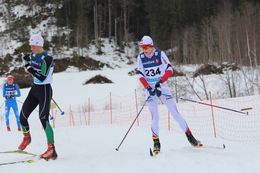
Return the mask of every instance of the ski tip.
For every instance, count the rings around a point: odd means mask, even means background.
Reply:
[[[152,158],[154,156],[153,153],[152,149],[150,148],[149,147],[150,155]]]
[[[203,145],[199,140],[197,145],[193,145],[191,144],[193,147],[198,148],[203,147]]]

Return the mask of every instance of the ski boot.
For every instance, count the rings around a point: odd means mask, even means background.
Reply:
[[[191,145],[195,147],[199,147],[203,145],[199,142],[201,141],[196,140],[194,136],[192,134],[190,130],[188,129],[185,133],[188,140]]]
[[[57,154],[55,148],[54,143],[48,143],[48,147],[47,151],[43,153],[40,157],[41,159],[45,159],[47,162],[50,158],[51,159],[55,160],[57,158]]]
[[[159,137],[157,136],[153,136],[153,140],[154,144],[153,152],[155,155],[159,154],[161,146],[160,144]]]
[[[10,126],[7,126],[7,131],[11,131]]]
[[[21,129],[22,128],[18,127],[18,131],[21,131]]]
[[[24,135],[22,143],[19,145],[18,149],[20,150],[24,150],[31,142],[31,137],[29,132],[25,133],[24,134]]]

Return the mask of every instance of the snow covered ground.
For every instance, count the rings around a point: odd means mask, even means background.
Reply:
[[[57,160],[48,162],[41,160],[31,164],[21,164],[2,166],[0,168],[1,173],[17,172],[24,173],[43,173],[47,172],[67,173],[75,171],[78,173],[92,172],[99,173],[107,172],[105,173],[140,173],[161,172],[166,173],[170,172],[195,173],[217,173],[221,172],[236,173],[242,173],[247,172],[254,173],[258,173],[260,169],[259,162],[260,149],[258,145],[233,143],[225,141],[226,146],[225,150],[205,148],[194,148],[190,146],[183,135],[174,135],[166,131],[162,131],[161,135],[162,151],[158,157],[149,157],[149,148],[152,144],[149,134],[149,128],[134,128],[129,135],[125,142],[121,147],[119,151],[115,150],[122,138],[128,127],[124,126],[111,126],[106,126],[79,127],[69,128],[59,128],[55,129],[56,145],[59,156]],[[0,147],[2,151],[15,149],[21,140],[21,134],[15,131],[7,133],[1,129],[0,134],[1,140]],[[39,154],[45,150],[45,137],[41,129],[35,129],[32,133],[32,142],[27,151]],[[32,156],[13,154],[1,154],[0,163],[17,160],[25,158],[31,158]],[[216,141],[212,139],[207,139],[208,143],[221,146],[221,141]]]
[[[242,173],[246,172],[255,173],[259,173],[260,167],[258,161],[260,153],[259,143],[255,142],[232,142],[207,136],[199,137],[202,142],[209,145],[220,146],[225,143],[227,149],[199,148],[201,149],[191,147],[183,134],[162,129],[160,134],[162,149],[162,153],[157,157],[149,157],[149,149],[152,145],[152,141],[150,135],[150,128],[147,126],[134,126],[119,151],[115,151],[130,125],[121,124],[115,124],[111,125],[98,125],[55,128],[56,148],[59,156],[57,160],[47,162],[42,160],[29,164],[20,164],[4,166],[0,166],[0,173],[18,172],[23,173],[47,173],[45,172],[68,173],[72,172],[83,173],[87,172],[96,173],[148,173],[152,172],[159,173],[175,172],[190,173],[217,173],[221,172],[234,173]],[[132,90],[139,87],[135,77],[130,77],[126,75],[132,68],[127,69],[107,70],[99,71],[77,72],[73,71],[55,74],[53,86],[54,92],[54,97],[58,103],[63,109],[67,109],[70,104],[77,105],[84,103],[87,97],[104,97],[109,91],[123,96],[128,94]],[[46,150],[46,138],[37,117],[37,111],[30,118],[30,124],[34,124],[31,129],[32,137],[32,142],[27,151],[40,154]],[[13,116],[12,114],[12,131],[8,133],[5,128],[3,117],[0,126],[0,151],[6,151],[16,149],[22,139],[22,134],[16,131]],[[81,85],[89,78],[101,73],[114,81],[114,84],[95,85]],[[16,154],[0,154],[0,163],[19,160],[33,157],[31,156]],[[22,89],[22,98],[18,98],[22,103],[28,93],[28,89]],[[243,97],[238,99],[243,102]],[[258,109],[256,105],[254,109]]]

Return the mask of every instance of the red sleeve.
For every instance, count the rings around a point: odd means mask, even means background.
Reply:
[[[142,84],[143,85],[145,89],[149,87],[149,85],[147,81],[146,81],[144,77],[140,77],[139,79]]]
[[[168,80],[168,79],[173,73],[173,71],[171,70],[166,70],[165,73],[161,78],[162,79],[160,79],[162,83]]]

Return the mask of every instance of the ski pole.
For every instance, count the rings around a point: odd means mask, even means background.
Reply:
[[[136,121],[143,109],[146,103],[150,97],[150,95],[146,100],[145,102],[138,113],[131,125],[127,131],[125,135],[122,140],[118,146],[118,147],[114,150],[119,151],[119,149],[123,142],[126,138],[132,127]]]
[[[64,115],[65,113],[65,112],[61,110],[61,109],[54,99],[52,97],[52,100],[58,108],[60,112],[61,115]]]
[[[1,109],[3,107],[4,103],[5,102],[3,102],[0,107]]]
[[[204,105],[211,106],[217,108],[226,110],[231,111],[242,114],[244,114],[248,115],[248,112],[244,112],[233,109],[220,106],[211,104],[204,103],[202,102],[189,99],[183,98],[180,97],[181,100],[188,101]]]

